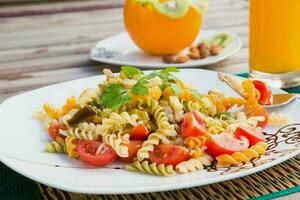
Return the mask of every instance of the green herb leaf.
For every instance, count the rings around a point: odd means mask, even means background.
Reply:
[[[175,83],[171,83],[170,86],[171,90],[175,93],[176,96],[180,94],[182,90],[180,86],[179,85]]]
[[[109,108],[114,110],[119,108],[129,102],[129,101],[133,98],[129,96],[128,91],[118,84],[110,84],[105,88],[104,93],[100,98],[99,101],[100,105],[103,105]]]
[[[148,93],[148,89],[147,85],[148,81],[144,79],[140,79],[132,88],[131,90],[133,94],[138,95],[147,95]]]
[[[170,67],[166,68],[160,72],[163,74],[168,74],[172,72],[180,72],[178,71],[180,70],[175,67]]]
[[[125,75],[129,78],[131,78],[136,75],[140,75],[144,73],[143,72],[136,68],[131,66],[122,66],[121,69],[120,73],[126,74]]]

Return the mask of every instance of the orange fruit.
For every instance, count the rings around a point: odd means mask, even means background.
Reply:
[[[149,53],[157,55],[167,55],[176,54],[192,44],[199,32],[202,24],[202,12],[189,5],[188,9],[184,16],[176,18],[165,15],[155,10],[151,4],[145,4],[137,3],[136,0],[126,0],[124,8],[124,21],[127,31],[134,42],[138,46],[143,50]],[[165,2],[165,0],[160,2]]]

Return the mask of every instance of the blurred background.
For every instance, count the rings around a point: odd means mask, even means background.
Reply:
[[[123,0],[94,0],[76,1],[70,0],[66,1],[58,0],[54,1],[38,0],[0,0],[0,102],[9,97],[16,94],[43,86],[55,83],[98,74],[102,72],[102,67],[107,65],[94,62],[89,59],[89,49],[98,41],[112,35],[125,31],[123,23]],[[243,46],[239,52],[228,59],[217,64],[215,64],[204,68],[233,73],[245,72],[248,68],[248,7],[249,9],[248,1],[242,0],[210,0],[208,12],[204,15],[204,23],[203,28],[224,31],[230,31],[236,33],[242,38]],[[110,66],[113,71],[117,71],[118,67]]]

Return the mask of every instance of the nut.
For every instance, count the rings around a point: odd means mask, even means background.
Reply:
[[[200,51],[200,57],[201,59],[206,58],[210,55],[210,50],[206,48],[201,48]]]
[[[210,50],[211,47],[209,47],[211,46],[205,43],[201,43],[197,46],[200,52],[202,48],[203,49],[207,49]]]
[[[220,46],[216,45],[212,45],[210,51],[210,52],[212,56],[216,56],[216,55],[220,54],[220,53],[222,49]]]
[[[172,55],[170,56],[164,56],[163,59],[164,62],[171,64],[177,63],[178,64],[187,62],[189,59],[189,57],[185,55]]]
[[[185,55],[179,55],[176,59],[176,63],[178,64],[187,62],[189,59],[189,57]]]
[[[191,46],[189,49],[190,52],[197,51],[198,49],[198,47],[196,46]]]
[[[200,59],[200,53],[198,49],[194,49],[196,50],[190,51],[190,53],[188,55],[190,59]]]
[[[176,63],[176,56],[172,56],[174,55],[170,56],[165,56],[162,58],[165,63],[171,63],[169,64]]]

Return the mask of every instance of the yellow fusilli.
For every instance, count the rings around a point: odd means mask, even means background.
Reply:
[[[216,158],[217,161],[219,166],[237,165],[243,162],[245,162],[245,163],[250,161],[254,158],[257,158],[261,156],[259,155],[264,155],[266,150],[268,147],[268,145],[266,143],[262,142],[258,142],[258,143],[245,150],[241,152],[236,152],[231,155],[228,154],[224,154],[217,157]]]

